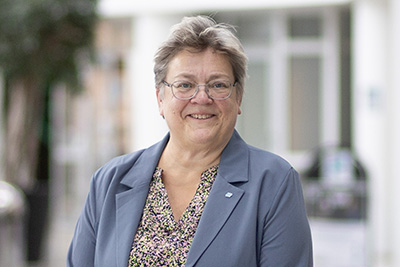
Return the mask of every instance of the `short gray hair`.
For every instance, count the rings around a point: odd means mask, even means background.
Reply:
[[[234,77],[237,84],[236,89],[239,97],[242,97],[244,89],[244,82],[247,76],[247,63],[248,59],[239,40],[233,32],[236,29],[231,25],[222,23],[218,23],[210,17],[206,16],[195,16],[193,17],[184,17],[181,22],[173,26],[170,34],[166,41],[160,46],[155,55],[155,61],[154,70],[156,87],[159,88],[166,76],[169,63],[179,52],[185,49],[194,49],[197,51],[202,51],[208,48],[212,48],[216,51],[221,52],[227,55],[233,70]]]

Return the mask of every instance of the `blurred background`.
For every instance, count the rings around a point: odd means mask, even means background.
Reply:
[[[60,0],[0,0],[0,267],[65,266],[65,258],[75,225],[85,200],[92,173],[113,157],[147,147],[162,138],[167,132],[166,124],[158,114],[152,69],[155,50],[168,35],[170,27],[181,20],[183,16],[200,14],[211,15],[218,21],[234,24],[249,58],[249,76],[237,129],[248,143],[276,153],[287,159],[300,173],[313,235],[315,266],[333,267],[400,267],[400,201],[398,171],[400,158],[400,0],[296,0],[198,1]]]

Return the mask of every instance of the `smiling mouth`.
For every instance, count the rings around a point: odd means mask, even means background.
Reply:
[[[203,120],[206,119],[213,117],[215,115],[207,115],[195,114],[191,114],[190,117],[197,119]]]

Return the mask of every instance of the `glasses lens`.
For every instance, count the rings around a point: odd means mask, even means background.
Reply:
[[[215,99],[225,99],[229,97],[231,93],[232,85],[229,81],[221,80],[223,81],[214,81],[208,84],[207,86],[209,90],[209,96]]]
[[[192,97],[195,94],[197,86],[194,82],[186,81],[177,81],[172,84],[172,91],[175,97],[179,98],[180,99],[188,99]]]

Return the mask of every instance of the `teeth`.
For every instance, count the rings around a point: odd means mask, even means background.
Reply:
[[[196,119],[206,119],[212,117],[212,115],[203,115],[197,114],[193,114],[190,116]]]

